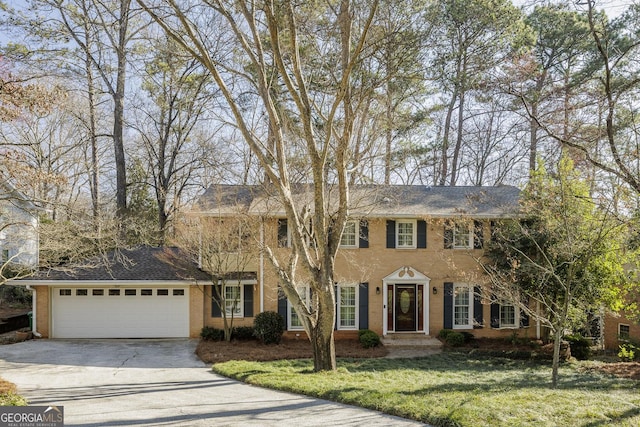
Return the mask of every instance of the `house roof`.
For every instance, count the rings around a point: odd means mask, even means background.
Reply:
[[[80,266],[65,266],[65,268],[41,270],[33,276],[22,281],[26,282],[33,281],[179,281],[210,280],[210,275],[201,270],[197,266],[184,251],[174,247],[155,247],[144,246],[131,250],[121,250],[113,251],[101,257],[95,257],[88,260]]]
[[[353,217],[449,217],[470,216],[478,218],[490,218],[512,216],[517,212],[520,190],[513,186],[435,186],[377,185],[363,185],[350,187],[350,212]],[[192,211],[196,213],[228,215],[240,212],[266,216],[284,216],[285,212],[279,196],[261,186],[244,186],[223,185],[210,187],[198,200]],[[294,197],[300,206],[307,205],[309,209],[313,209],[313,192],[309,186],[299,186],[294,189]],[[328,189],[327,194],[331,203],[337,204],[337,191]]]
[[[0,201],[8,201],[24,210],[33,211],[46,211],[45,209],[36,205],[24,194],[16,188],[6,176],[6,173],[0,168]]]

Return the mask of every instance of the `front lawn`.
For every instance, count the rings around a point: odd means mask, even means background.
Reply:
[[[580,364],[564,364],[560,372],[560,387],[554,390],[550,388],[551,367],[544,363],[485,357],[471,358],[463,354],[450,352],[419,359],[339,359],[337,372],[314,373],[311,360],[284,360],[268,362],[232,361],[213,365],[214,371],[256,385],[304,394],[378,410],[383,412],[440,426],[594,426],[598,425],[640,426],[640,381],[617,378],[592,369],[583,369]]]

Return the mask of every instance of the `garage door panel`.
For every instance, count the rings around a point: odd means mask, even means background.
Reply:
[[[150,289],[146,288],[135,288],[135,295],[125,295],[124,288],[120,288],[120,295],[109,295],[109,289],[104,289],[104,295],[93,295],[92,288],[84,295],[77,295],[75,289],[71,288],[71,295],[67,290],[61,295],[60,288],[54,289],[52,303],[52,329],[54,338],[161,338],[188,337],[189,327],[188,287],[169,288],[168,295],[158,295],[155,288],[152,295],[141,295],[141,289]],[[184,295],[174,296],[170,289],[184,289]]]

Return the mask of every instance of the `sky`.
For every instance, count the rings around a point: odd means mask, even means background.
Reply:
[[[615,17],[621,13],[630,5],[635,2],[633,0],[596,0],[597,8],[600,9],[604,9],[609,17],[611,18]],[[513,4],[517,6],[530,5],[544,2],[539,0],[512,0]],[[577,3],[577,0],[565,0],[569,3]]]

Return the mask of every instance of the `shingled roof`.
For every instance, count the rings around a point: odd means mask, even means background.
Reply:
[[[518,209],[520,190],[513,186],[436,186],[378,185],[363,185],[350,187],[350,210],[353,216],[370,217],[449,217],[470,216],[478,218],[490,218],[514,216]],[[262,186],[240,186],[227,185],[210,187],[199,199],[194,207],[193,212],[212,214],[227,215],[242,212],[256,215],[273,216],[283,216],[285,212],[278,196],[271,191],[267,192]],[[313,194],[309,186],[300,186],[294,189],[294,197],[296,201],[313,209]],[[326,193],[332,198],[337,201],[337,194],[333,194],[330,189]]]
[[[175,281],[210,280],[210,276],[198,268],[186,253],[175,247],[155,247],[143,246],[135,249],[113,251],[102,257],[95,257],[86,261],[80,266],[68,265],[63,268],[42,270],[24,281],[47,281],[52,280],[63,281]]]

